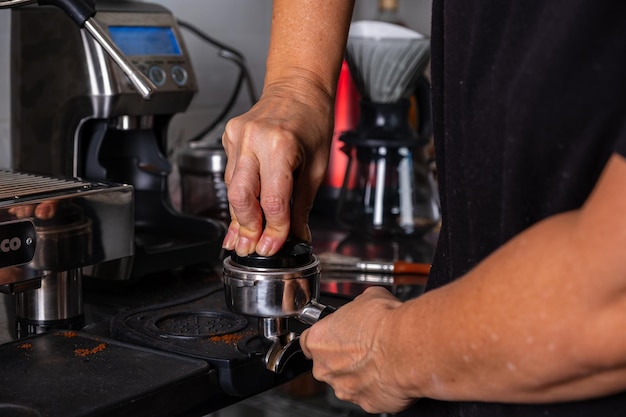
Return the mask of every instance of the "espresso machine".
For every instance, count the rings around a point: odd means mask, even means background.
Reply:
[[[133,195],[131,186],[79,180],[74,178],[50,177],[0,169],[0,291],[15,296],[16,314],[16,337],[20,338],[54,329],[80,329],[84,324],[82,297],[82,272],[84,268],[114,260],[131,258],[133,254]]]
[[[91,19],[79,30],[66,11],[51,6],[29,6],[12,9],[11,23],[12,115],[12,159],[15,170],[132,185],[134,192],[134,254],[132,258],[101,263],[90,269],[89,277],[99,280],[130,282],[157,273],[191,265],[210,265],[218,260],[226,225],[219,221],[182,214],[171,205],[167,179],[172,169],[167,156],[169,124],[173,116],[186,110],[197,90],[192,64],[175,18],[167,8],[151,3],[120,1],[98,1]],[[103,30],[93,32],[90,20]],[[111,47],[119,52],[111,54]]]
[[[119,367],[125,377],[154,390],[153,381],[180,370],[179,363],[193,365],[194,381],[184,372],[185,383],[174,397],[154,394],[151,398],[173,408],[192,390],[202,396],[215,398],[216,409],[239,398],[253,395],[287,382],[310,369],[311,364],[301,353],[297,336],[306,327],[347,301],[344,297],[319,294],[320,264],[308,245],[297,241],[274,258],[228,256],[228,268],[219,259],[225,226],[220,220],[180,213],[171,206],[167,182],[170,166],[167,158],[168,126],[173,116],[186,110],[198,87],[175,19],[167,9],[150,3],[121,1],[98,1],[92,21],[78,29],[66,10],[41,5],[49,0],[40,0],[39,4],[12,9],[12,143],[14,171],[8,172],[7,184],[20,177],[62,186],[60,191],[29,187],[29,183],[16,182],[18,192],[0,195],[0,289],[18,296],[18,318],[28,333],[39,333],[51,329],[82,329],[81,280],[107,280],[103,284],[143,282],[162,271],[155,284],[186,275],[169,272],[200,263],[219,263],[225,275],[223,282],[199,279],[200,288],[184,296],[158,297],[158,301],[132,303],[133,309],[110,305],[115,317],[78,332],[50,332],[3,346],[13,354],[15,374],[21,375],[20,396],[29,397],[36,354],[45,369],[64,352],[75,368],[56,365],[52,376],[73,381],[79,376],[92,378],[93,365],[100,366],[99,382],[109,379]],[[53,294],[58,299],[76,297],[75,303],[43,319],[33,312],[41,311]],[[51,393],[50,403],[58,405],[60,397],[44,382],[41,389]],[[119,393],[132,404],[147,398],[142,394],[129,399],[126,387]],[[170,370],[151,371],[167,360],[174,362]],[[89,344],[89,350],[77,349],[76,341]],[[142,292],[145,286],[135,285],[124,289]],[[142,358],[158,354],[148,366]],[[139,373],[127,366],[145,367]],[[126,61],[114,58],[118,51]],[[112,42],[113,56],[106,43]]]

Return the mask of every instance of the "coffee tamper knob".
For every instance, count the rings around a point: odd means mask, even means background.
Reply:
[[[292,269],[302,267],[311,263],[315,260],[312,254],[312,248],[308,243],[289,239],[275,255],[269,256],[263,256],[255,253],[245,256],[240,256],[234,253],[230,256],[233,263],[250,268],[267,269]]]

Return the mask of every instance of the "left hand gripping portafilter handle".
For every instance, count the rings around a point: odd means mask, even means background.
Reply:
[[[146,100],[150,98],[156,89],[155,85],[140,71],[133,65],[112,40],[108,34],[97,21],[94,17],[96,13],[94,2],[87,0],[38,0],[38,5],[49,5],[57,7],[67,14],[79,28],[84,28],[105,51],[121,69],[127,76],[138,93]]]

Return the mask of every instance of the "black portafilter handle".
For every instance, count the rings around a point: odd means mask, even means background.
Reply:
[[[318,318],[318,320],[320,320],[324,318],[330,314],[335,312],[337,309],[336,307],[328,305],[325,305],[324,309],[323,309]]]
[[[95,5],[95,1],[91,0],[38,0],[38,5],[48,5],[55,6],[63,11],[78,27],[82,28],[85,22],[96,14]]]

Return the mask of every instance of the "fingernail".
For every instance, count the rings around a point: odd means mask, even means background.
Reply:
[[[253,252],[252,248],[251,247],[251,241],[248,237],[239,236],[236,243],[235,248],[236,253],[240,256],[246,256]]]
[[[267,237],[262,237],[256,247],[256,251],[259,255],[264,256],[268,256],[270,255],[273,244],[271,239]]]
[[[224,238],[222,246],[223,248],[228,250],[232,250],[235,248],[236,236],[234,232],[229,229],[228,230]]]

